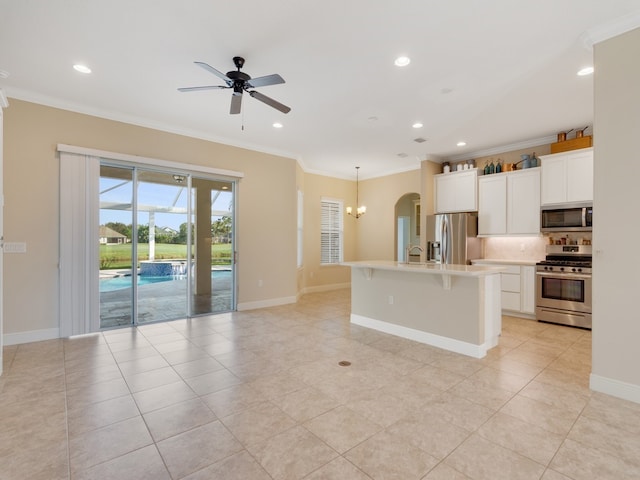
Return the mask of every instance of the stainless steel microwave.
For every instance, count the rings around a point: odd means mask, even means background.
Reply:
[[[547,207],[543,206],[541,212],[541,232],[560,232],[583,231],[592,231],[593,212],[593,208],[592,204],[571,204],[561,207],[556,206],[552,207]]]

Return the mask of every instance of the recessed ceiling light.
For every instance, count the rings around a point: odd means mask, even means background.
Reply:
[[[592,74],[594,72],[594,68],[592,67],[585,67],[578,71],[577,74],[579,76],[584,76]]]
[[[400,67],[407,66],[410,62],[411,61],[409,57],[403,56],[399,56],[401,57],[397,57],[394,62],[395,65]]]
[[[417,122],[412,125],[412,126],[414,129],[418,129],[423,127],[423,124],[419,122]]]
[[[81,73],[87,74],[91,73],[91,69],[88,67],[84,65],[80,64],[76,64],[72,66],[75,70]]]
[[[458,147],[462,147],[467,145],[466,142],[462,141],[460,141],[456,144]]]
[[[229,187],[227,186],[222,186],[222,190],[228,190]]]
[[[278,129],[283,128],[283,124],[282,124],[278,122],[272,124],[273,127]]]

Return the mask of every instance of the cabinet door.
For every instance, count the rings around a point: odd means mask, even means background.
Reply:
[[[538,235],[540,232],[540,169],[535,168],[514,173],[508,175],[507,198],[508,203],[507,232],[510,234],[525,234]]]
[[[566,169],[567,173],[567,202],[576,202],[593,201],[593,150],[585,152],[575,153],[568,156]]]
[[[551,204],[556,204],[566,202],[566,181],[567,177],[565,155],[559,157],[542,159],[541,174],[541,180],[542,184],[541,193],[541,201],[542,205]]]
[[[456,195],[455,174],[445,174],[434,177],[435,203],[435,213],[447,213],[455,211]]]
[[[535,289],[535,266],[521,266],[521,296],[522,302],[521,309],[522,313],[535,314],[535,298],[536,294]]]
[[[434,177],[435,203],[435,213],[443,213],[473,211],[477,211],[477,172],[475,169],[471,171],[458,172],[446,174],[441,174]]]
[[[477,171],[473,170],[474,171],[466,171],[457,175],[456,182],[456,207],[457,211],[465,212],[468,211],[477,211],[478,207],[477,192]]]
[[[478,235],[484,235],[507,234],[507,174],[504,175],[495,175],[483,176],[478,179]]]

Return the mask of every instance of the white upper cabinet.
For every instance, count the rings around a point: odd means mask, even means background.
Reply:
[[[547,205],[593,201],[593,148],[569,151],[540,157],[542,162],[542,172],[541,205]]]
[[[499,235],[507,233],[507,174],[493,174],[479,177],[478,182],[478,235]]]
[[[435,207],[435,213],[443,213],[460,212],[477,211],[478,207],[477,196],[477,169],[472,169],[463,171],[437,175],[434,177]]]
[[[508,178],[507,201],[507,225],[509,234],[520,235],[539,235],[540,231],[540,168],[533,168],[507,174]]]
[[[515,172],[510,172],[479,177],[478,184],[479,207],[478,212],[478,234],[483,236],[500,235],[539,235],[540,231],[540,168],[533,168]]]

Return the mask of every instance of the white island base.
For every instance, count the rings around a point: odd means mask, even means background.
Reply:
[[[497,345],[501,329],[500,268],[476,266],[427,264],[408,264],[386,261],[344,262],[352,268],[351,283],[351,323],[477,358],[483,358],[489,349]]]

